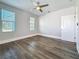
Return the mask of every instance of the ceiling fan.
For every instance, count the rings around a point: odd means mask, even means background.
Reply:
[[[48,6],[48,4],[45,4],[41,5],[40,2],[33,2],[33,3],[35,6],[34,10],[35,9],[39,11],[42,12],[44,11],[41,9]]]

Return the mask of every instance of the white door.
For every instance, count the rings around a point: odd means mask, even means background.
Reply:
[[[75,20],[74,15],[65,15],[67,16],[62,16],[61,21],[61,26],[62,32],[61,30],[62,35],[61,35],[63,40],[74,42],[75,42],[75,38],[74,40],[75,34]]]

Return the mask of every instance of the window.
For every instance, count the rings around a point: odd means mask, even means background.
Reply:
[[[30,31],[34,31],[35,29],[35,18],[34,17],[30,17]]]
[[[10,32],[15,31],[15,13],[4,9],[2,9],[1,12],[1,20],[2,28],[2,32]]]

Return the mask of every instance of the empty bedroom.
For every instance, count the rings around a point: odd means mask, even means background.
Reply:
[[[0,0],[0,59],[79,59],[79,0]]]

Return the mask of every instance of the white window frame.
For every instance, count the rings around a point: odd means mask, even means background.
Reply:
[[[3,10],[4,10],[14,13],[15,16],[15,13],[11,11],[5,9],[1,9],[1,20],[2,32],[14,32],[15,30],[15,28],[14,29],[13,26],[15,27],[15,23],[15,21],[5,20],[3,18]],[[9,24],[10,24],[11,27],[8,27],[5,29],[4,30],[3,23],[7,25],[4,26],[9,26]],[[14,25],[12,25],[11,26],[12,22]]]
[[[34,17],[30,17],[30,30],[31,32],[35,31],[35,18]]]

